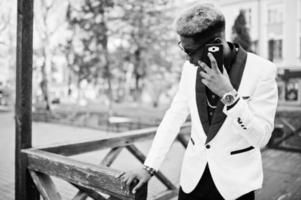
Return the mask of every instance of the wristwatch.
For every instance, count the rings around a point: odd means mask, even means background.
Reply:
[[[221,99],[221,101],[224,105],[229,106],[236,102],[239,98],[238,92],[234,89],[230,91],[226,93],[225,93]]]

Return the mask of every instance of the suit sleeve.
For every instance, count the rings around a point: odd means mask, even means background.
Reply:
[[[158,128],[147,157],[144,164],[157,170],[158,170],[162,163],[174,140],[178,134],[180,129],[182,125],[185,121],[189,113],[186,91],[187,91],[186,84],[187,80],[186,79],[185,68],[185,64],[182,71],[182,72],[178,90],[172,101],[172,102],[169,108],[166,112]]]
[[[271,136],[274,126],[274,120],[277,106],[278,98],[278,93],[277,88],[276,77],[277,69],[275,65],[271,64],[267,74],[265,77],[261,77],[253,95],[249,99],[245,100],[241,98],[235,106],[228,110],[227,111],[226,106],[223,111],[229,117],[233,119],[234,127],[242,131],[241,132],[242,135],[252,146],[260,148],[265,146],[268,142]]]

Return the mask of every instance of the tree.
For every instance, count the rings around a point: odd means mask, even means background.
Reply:
[[[245,50],[250,51],[251,49],[251,40],[248,29],[245,16],[245,12],[244,10],[240,10],[240,12],[236,19],[232,28],[232,34],[233,42],[236,43],[240,44]]]
[[[110,62],[108,50],[108,36],[107,17],[107,13],[113,6],[113,0],[107,0],[102,1],[94,0],[85,0],[80,6],[80,8],[76,9],[69,3],[66,16],[69,26],[69,31],[72,32],[71,36],[66,42],[64,50],[68,53],[67,63],[73,73],[77,74],[78,78],[77,82],[79,85],[82,80],[86,80],[89,82],[93,82],[96,86],[101,78],[107,80],[107,94],[111,100],[112,88],[111,80],[112,76],[110,70]]]
[[[129,0],[116,0],[115,7],[115,13],[112,13],[113,18],[117,19],[111,23],[111,29],[113,37],[120,38],[123,42],[119,50],[124,50],[124,59],[131,62],[134,65],[133,76],[135,80],[134,100],[139,100],[144,86],[144,80],[148,73],[148,66],[155,65],[159,67],[171,68],[172,64],[172,60],[168,60],[166,55],[171,47],[175,42],[175,35],[172,35],[171,27],[172,21],[172,17],[167,15],[165,9],[168,1],[160,0],[137,1]],[[124,62],[122,58],[120,61]]]
[[[145,80],[146,76],[152,76],[148,66],[155,66],[158,68],[165,68],[168,72],[179,55],[175,53],[176,35],[172,30],[171,32],[173,16],[165,10],[167,2],[163,0],[138,1],[134,0],[114,0],[109,1],[85,0],[81,5],[76,7],[74,4],[68,6],[66,17],[67,18],[70,35],[64,44],[62,49],[66,57],[67,63],[73,73],[78,75],[78,82],[84,79],[90,82],[95,82],[95,87],[100,85],[96,83],[103,83],[102,80],[106,80],[107,94],[110,100],[115,100],[127,99],[125,95],[132,96],[135,101],[139,100],[145,85]]]
[[[3,95],[6,99],[5,100],[10,106],[14,104],[14,95],[13,90],[15,82],[15,63],[16,63],[15,59],[16,37],[16,33],[15,29],[17,20],[16,21],[16,16],[13,11],[16,6],[16,1],[1,1],[0,4],[0,72],[1,70],[0,79],[0,83],[4,84]]]
[[[62,24],[57,18],[59,12],[59,8],[63,5],[56,0],[50,0],[48,1],[39,1],[35,2],[35,26],[35,33],[36,37],[34,37],[34,54],[35,65],[34,69],[40,73],[39,82],[39,86],[41,90],[42,95],[42,99],[44,102],[46,111],[51,109],[49,86],[51,78],[51,70],[55,67],[55,62],[54,55],[58,46],[58,42],[56,41],[55,36],[58,32],[59,28]]]

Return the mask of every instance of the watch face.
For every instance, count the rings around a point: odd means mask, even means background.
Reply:
[[[233,102],[234,98],[232,95],[226,95],[225,98],[225,102],[228,104]]]

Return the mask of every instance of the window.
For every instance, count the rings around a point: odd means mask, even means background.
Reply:
[[[269,60],[274,61],[278,61],[282,59],[282,39],[278,39],[276,40],[272,39],[268,41],[268,50]]]
[[[291,81],[287,82],[285,90],[285,100],[289,102],[293,102],[298,101],[298,90],[299,90],[298,86],[298,82],[295,80],[289,80]]]
[[[282,5],[276,5],[278,6],[273,6],[270,8],[268,8],[268,23],[276,23],[283,22],[283,12]]]

